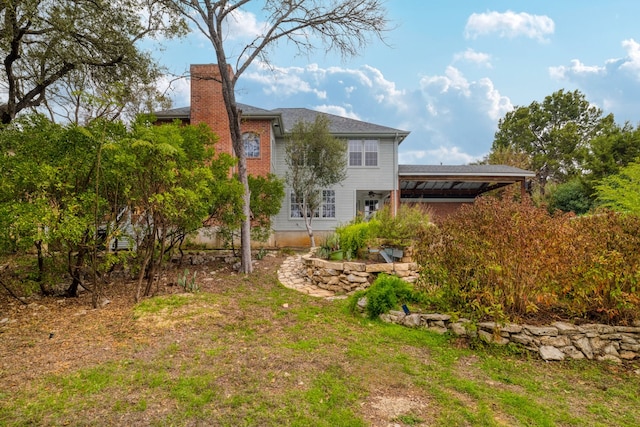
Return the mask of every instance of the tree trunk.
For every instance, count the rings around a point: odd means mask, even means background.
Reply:
[[[315,242],[315,238],[311,222],[311,218],[307,217],[305,217],[305,225],[307,229],[310,240],[311,248],[315,248],[316,246]]]
[[[43,280],[44,272],[44,260],[42,246],[42,241],[40,240],[35,242],[35,245],[37,250],[37,254],[38,272],[37,281],[39,284],[40,289],[43,296],[47,296],[52,293],[47,289]]]
[[[146,240],[145,256],[141,265],[140,268],[136,290],[136,293],[134,298],[135,302],[139,302],[142,287],[142,283],[145,276],[145,273],[149,274],[153,274],[153,257],[155,246],[156,227],[154,222],[154,224],[152,227],[152,232],[143,239],[143,241]],[[150,264],[150,272],[147,272],[147,268]],[[146,291],[145,294],[146,297]]]
[[[78,288],[82,283],[79,274],[81,268],[84,263],[84,259],[86,251],[83,244],[79,249],[76,255],[76,259],[75,266],[71,266],[71,259],[69,259],[69,272],[72,277],[72,282],[64,294],[69,297],[78,297]]]
[[[247,274],[252,273],[251,246],[251,224],[250,193],[248,179],[247,163],[241,131],[240,123],[241,113],[237,108],[234,91],[236,79],[230,74],[229,67],[224,56],[221,49],[216,49],[218,56],[218,65],[222,82],[221,82],[223,98],[224,99],[229,121],[230,133],[233,148],[238,160],[238,178],[244,188],[243,203],[243,218],[241,228],[241,261],[240,272]]]
[[[151,257],[151,252],[147,248],[145,255],[145,257],[140,267],[140,268],[137,285],[136,289],[136,293],[134,297],[135,303],[139,302],[140,298],[140,292],[142,287],[142,283],[145,275],[145,271]]]

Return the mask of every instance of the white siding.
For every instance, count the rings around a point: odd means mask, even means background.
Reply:
[[[394,163],[397,157],[395,151],[395,141],[391,139],[379,140],[379,155],[377,167],[347,167],[347,178],[340,184],[334,187],[336,194],[336,219],[313,218],[312,225],[314,231],[326,231],[335,229],[339,225],[345,223],[353,219],[356,214],[356,191],[390,191],[395,189],[396,172]],[[286,192],[281,211],[274,219],[273,224],[274,231],[306,231],[304,220],[299,218],[290,219],[290,188],[285,187]],[[274,173],[284,179],[286,166],[284,160],[284,142],[279,140],[275,143],[276,149],[272,156],[275,165]]]

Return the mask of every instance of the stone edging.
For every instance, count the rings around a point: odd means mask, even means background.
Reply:
[[[388,263],[373,263],[330,261],[314,257],[310,254],[301,257],[305,269],[303,273],[313,286],[326,290],[342,294],[346,294],[365,289],[374,281],[378,274],[383,273],[397,276],[413,284],[418,277],[417,266],[415,262],[404,263],[400,262]]]
[[[624,360],[640,359],[640,323],[636,321],[635,326],[614,326],[599,324],[574,325],[566,322],[556,322],[546,326],[508,324],[502,325],[492,322],[483,322],[473,326],[470,320],[461,318],[453,321],[451,316],[443,314],[425,314],[421,313],[409,314],[399,311],[391,311],[380,316],[383,321],[415,328],[424,328],[439,333],[449,332],[457,336],[473,338],[478,337],[486,342],[501,345],[514,343],[539,354],[544,361],[559,361],[567,359],[587,359],[620,363]],[[362,309],[365,303],[358,302]]]

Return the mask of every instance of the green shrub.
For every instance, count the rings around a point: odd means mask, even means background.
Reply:
[[[423,300],[420,293],[415,291],[409,283],[395,276],[380,274],[370,287],[364,291],[358,292],[351,297],[350,306],[353,311],[358,300],[364,296],[368,299],[365,310],[369,318],[374,319],[380,315],[394,308],[398,308],[402,304],[413,302],[419,302]]]
[[[182,275],[177,278],[177,282],[180,287],[186,292],[194,293],[199,291],[199,286],[196,282],[196,276],[198,271],[194,272],[192,276],[189,275],[189,270],[185,269]]]
[[[556,210],[561,210],[565,212],[573,212],[578,215],[586,214],[593,207],[593,202],[589,196],[587,187],[583,184],[581,180],[576,178],[565,183],[554,186],[548,186],[548,209],[550,213]]]
[[[373,236],[373,232],[377,226],[377,220],[372,220],[368,222],[363,222],[359,221],[350,223],[346,225],[337,228],[336,232],[339,237],[340,245],[341,249],[344,251],[346,259],[360,258],[364,255],[363,252],[366,249],[369,242]]]
[[[430,223],[430,216],[427,210],[418,205],[411,205],[401,204],[395,216],[394,216],[390,205],[386,205],[375,214],[375,222],[372,227],[371,236],[382,240],[386,245],[403,247],[412,245],[421,230],[425,229]]]
[[[319,258],[328,259],[333,252],[341,250],[341,245],[340,236],[336,233],[330,233],[322,239],[318,248],[316,254]]]

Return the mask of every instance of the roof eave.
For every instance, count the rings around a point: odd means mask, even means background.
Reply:
[[[437,172],[399,172],[398,175],[401,176],[414,176],[427,177],[431,176],[436,177],[440,176],[447,177],[493,177],[497,176],[504,177],[534,177],[537,175],[534,173],[529,171],[525,171],[521,173],[512,172],[504,173],[495,172],[493,173],[487,172],[483,172],[477,173],[471,172],[467,173]]]

